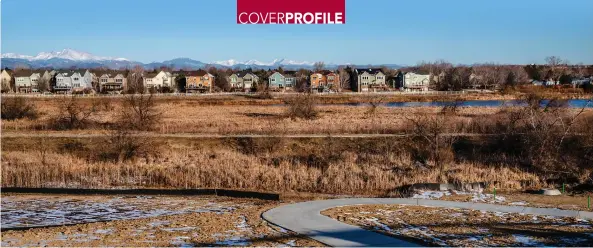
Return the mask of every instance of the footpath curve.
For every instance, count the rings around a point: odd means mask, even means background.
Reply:
[[[519,206],[510,206],[480,203],[402,198],[348,198],[339,199],[312,201],[285,205],[266,211],[261,215],[265,220],[273,224],[306,236],[330,246],[403,246],[407,247],[420,245],[405,240],[384,235],[355,226],[343,223],[321,214],[320,212],[330,208],[352,205],[383,204],[395,204],[418,205],[436,207],[461,208],[466,209],[540,215],[546,215],[562,217],[572,217],[586,219],[593,219],[593,212],[553,209],[555,208],[538,208]]]

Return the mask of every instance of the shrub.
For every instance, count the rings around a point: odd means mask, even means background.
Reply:
[[[99,154],[100,160],[107,161],[122,162],[135,159],[142,156],[147,157],[151,155],[155,155],[159,152],[157,146],[145,138],[134,135],[130,131],[119,129],[111,132],[104,142]]]
[[[35,106],[27,103],[25,98],[21,97],[3,97],[1,104],[1,119],[6,120],[12,120],[25,118],[32,119],[36,119],[38,116]]]
[[[306,119],[313,119],[317,117],[318,113],[315,105],[316,103],[314,97],[310,94],[300,94],[295,97],[287,102],[288,103],[287,116],[293,119],[299,118]]]
[[[126,97],[124,101],[119,123],[120,128],[131,130],[147,131],[153,129],[155,125],[161,121],[162,117],[161,113],[157,110],[153,94],[145,95],[147,94],[140,94],[138,95],[131,95]]]
[[[90,122],[90,120],[98,110],[98,103],[95,101],[91,102],[91,104],[85,104],[80,98],[73,94],[72,97],[63,100],[58,107],[58,115],[51,119],[50,122],[54,129],[60,130],[83,129],[87,127]]]

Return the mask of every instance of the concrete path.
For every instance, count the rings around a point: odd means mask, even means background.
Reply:
[[[305,202],[281,206],[267,211],[262,215],[264,219],[283,228],[308,236],[322,243],[332,246],[420,246],[405,240],[387,236],[341,222],[320,214],[322,210],[341,206],[375,204],[401,204],[456,208],[514,213],[519,213],[588,219],[593,219],[593,212],[528,207],[520,206],[509,206],[479,203],[401,198],[349,198],[345,199],[336,199]]]

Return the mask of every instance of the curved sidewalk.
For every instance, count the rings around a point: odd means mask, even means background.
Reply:
[[[509,206],[480,203],[401,198],[348,198],[346,199],[336,199],[305,202],[281,206],[267,211],[261,215],[266,220],[281,227],[310,237],[322,243],[332,246],[419,246],[418,244],[384,235],[355,226],[343,223],[323,215],[320,212],[326,209],[342,206],[353,205],[382,204],[398,204],[417,205],[437,207],[459,208],[477,210],[544,215],[593,219],[593,212],[554,209],[550,208],[538,208],[518,206]]]

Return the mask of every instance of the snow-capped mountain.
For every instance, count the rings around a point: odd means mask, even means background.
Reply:
[[[212,63],[214,64],[221,65],[229,67],[237,66],[237,65],[260,66],[267,66],[271,67],[278,66],[313,66],[314,63],[305,61],[298,61],[282,59],[276,59],[271,62],[267,63],[256,60],[252,60],[244,61],[243,62],[232,59],[228,60],[222,61],[216,61]]]
[[[160,62],[143,63],[122,58],[97,56],[92,54],[71,49],[63,49],[62,51],[46,52],[42,52],[34,56],[11,53],[2,54],[1,63],[2,67],[14,68],[18,66],[22,67],[37,68],[53,68],[58,69],[75,67],[82,68],[88,68],[107,67],[112,69],[131,68],[135,66],[141,66],[147,69],[157,69],[164,66],[176,69],[199,69],[211,66],[222,68],[228,68],[245,69],[249,68],[258,69],[275,69],[279,67],[290,70],[307,69],[312,69],[314,64],[313,62],[282,59],[276,59],[270,62],[262,62],[258,60],[237,61],[233,59],[208,63],[188,58],[177,58]],[[326,69],[336,69],[338,64],[325,64]],[[397,67],[397,65],[386,65],[389,67]]]
[[[89,53],[77,51],[72,49],[66,48],[61,51],[41,52],[35,56],[23,55],[16,54],[14,53],[10,53],[2,54],[2,58],[11,58],[31,60],[31,61],[36,60],[47,60],[56,58],[77,61],[100,61],[107,60],[126,61],[130,61],[125,58],[120,58],[106,57],[96,56]]]

